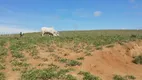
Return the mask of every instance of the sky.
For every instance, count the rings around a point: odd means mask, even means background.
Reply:
[[[109,29],[138,29],[142,28],[142,0],[0,0],[0,33],[4,33],[21,32],[19,31],[25,32],[29,32],[40,31],[41,27],[49,27],[53,26],[56,30],[60,31],[67,30],[88,30]]]

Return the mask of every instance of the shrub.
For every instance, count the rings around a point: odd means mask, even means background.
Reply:
[[[0,46],[4,46],[6,42],[5,40],[0,40]]]
[[[20,71],[20,68],[12,68],[13,71]]]
[[[69,66],[76,66],[77,65],[79,66],[83,63],[73,60],[69,60],[66,65]]]
[[[85,56],[91,56],[93,55],[89,52],[87,52],[86,51]]]
[[[78,58],[76,59],[78,60],[84,60],[84,57],[80,57]]]
[[[83,75],[83,80],[103,80],[97,76],[95,76],[89,73],[90,72],[85,72],[81,71],[77,74]]]
[[[77,78],[69,74],[68,74],[65,79],[68,80],[77,80]]]
[[[0,80],[6,80],[5,77],[4,73],[0,72]]]
[[[13,54],[12,52],[12,57],[19,58],[24,58],[24,55],[22,53],[14,52]]]
[[[113,80],[135,80],[136,78],[134,76],[130,75],[123,76],[119,75],[114,75]]]
[[[133,34],[129,37],[134,38],[136,38],[138,36]]]
[[[136,64],[142,64],[142,56],[137,56],[133,58],[135,59],[132,61],[132,62]]]
[[[78,66],[82,64],[82,63],[74,60],[70,60],[62,58],[59,58],[59,61],[63,63],[66,63],[67,66],[74,66],[78,65]]]
[[[7,49],[3,47],[0,46],[0,56],[6,56],[7,54]]]
[[[102,50],[102,47],[96,47],[96,50]]]
[[[39,62],[38,66],[44,66],[46,64],[40,63]]]
[[[67,61],[67,59],[62,58],[58,60],[61,62],[64,63],[68,62]]]
[[[4,63],[5,61],[4,57],[0,56],[0,63]]]
[[[128,80],[135,80],[137,78],[135,76],[131,75],[127,75],[124,77]]]
[[[52,68],[53,67],[58,69],[60,67],[56,65],[55,66],[52,62],[51,64],[47,65]]]
[[[113,80],[125,80],[125,78],[124,78],[120,75],[115,75],[113,78]]]
[[[5,69],[5,65],[0,64],[0,70]]]

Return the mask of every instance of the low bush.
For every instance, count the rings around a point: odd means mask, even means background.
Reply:
[[[4,78],[6,78],[3,72],[0,72],[0,80],[7,80]]]
[[[135,80],[136,78],[134,76],[130,75],[123,76],[119,75],[114,75],[113,80]]]
[[[136,64],[142,64],[142,56],[137,56],[133,58],[135,59],[132,61],[132,62]]]
[[[81,71],[77,74],[83,75],[83,80],[103,80],[97,76],[95,76],[89,73],[90,72],[85,72]]]

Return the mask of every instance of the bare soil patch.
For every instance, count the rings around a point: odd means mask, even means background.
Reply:
[[[69,73],[78,78],[78,80],[81,80],[82,76],[78,75],[77,73],[80,71],[84,71],[92,73],[94,75],[98,76],[104,80],[112,80],[114,74],[123,75],[132,75],[136,77],[136,80],[142,80],[142,65],[138,65],[133,63],[132,60],[133,60],[133,56],[142,55],[142,40],[137,40],[135,41],[122,44],[124,45],[116,43],[113,47],[109,47],[103,46],[102,50],[97,50],[93,48],[92,53],[91,51],[92,56],[87,56],[83,53],[85,52],[76,52],[73,50],[69,48],[68,49],[66,44],[66,48],[64,47],[57,47],[55,44],[51,47],[49,47],[55,50],[53,51],[49,51],[48,47],[42,47],[38,46],[38,51],[37,58],[35,58],[27,53],[28,52],[23,52],[24,55],[27,60],[26,62],[30,64],[31,64],[30,67],[34,67],[38,69],[41,68],[45,68],[49,67],[49,64],[53,64],[58,66],[61,68],[72,68],[76,70],[72,72]],[[8,55],[6,58],[6,68],[4,71],[6,74],[7,80],[19,80],[17,79],[21,77],[20,72],[14,71],[12,71],[12,66],[10,62],[12,59],[12,55],[9,49],[8,49],[10,45],[9,42],[6,47],[8,50]],[[55,55],[65,59],[74,60],[76,60],[82,63],[82,65],[78,66],[66,66],[65,63],[62,63],[57,60],[57,58],[52,56],[53,55]],[[80,57],[85,58],[81,60],[78,60],[76,59]],[[83,51],[83,47],[82,50],[80,51]],[[81,45],[78,46],[81,47]]]

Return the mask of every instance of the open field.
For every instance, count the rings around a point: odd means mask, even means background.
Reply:
[[[60,37],[51,37],[47,36],[41,37],[41,33],[29,33],[25,34],[21,39],[19,35],[11,36],[1,36],[0,39],[0,80],[142,80],[142,30],[105,30],[103,31],[99,30],[95,31],[91,30],[93,31],[66,31],[60,32]]]

